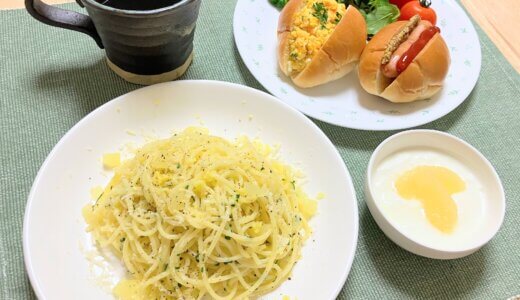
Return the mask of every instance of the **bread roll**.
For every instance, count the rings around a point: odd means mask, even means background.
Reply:
[[[294,71],[290,57],[291,53],[292,33],[295,29],[295,17],[300,11],[306,7],[308,1],[312,2],[313,5],[317,3],[324,3],[325,1],[301,0],[290,0],[280,14],[278,26],[278,55],[279,65],[283,73],[292,79],[295,85],[304,88],[316,86],[342,77],[351,71],[359,60],[361,54],[366,44],[367,31],[365,19],[357,9],[352,6],[348,6],[344,14],[320,47],[315,53],[297,55],[308,56],[302,61],[306,66],[300,71]],[[328,24],[332,24],[331,20],[334,16],[328,15]]]
[[[383,75],[381,69],[381,60],[388,42],[407,22],[405,21],[399,21],[388,25],[378,32],[367,45],[362,53],[359,65],[359,78],[361,85],[368,93],[379,96],[396,103],[409,102],[430,98],[442,88],[443,82],[447,74],[450,62],[449,52],[445,42],[439,33],[435,34],[406,69],[395,78],[388,78]]]

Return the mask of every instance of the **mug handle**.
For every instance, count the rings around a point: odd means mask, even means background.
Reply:
[[[79,13],[63,9],[43,3],[41,0],[25,0],[25,6],[27,11],[36,19],[46,24],[53,26],[72,30],[84,33],[92,37],[96,42],[98,46],[102,49],[104,48],[100,37],[96,29],[92,20],[89,16]],[[77,0],[78,3],[81,2]]]

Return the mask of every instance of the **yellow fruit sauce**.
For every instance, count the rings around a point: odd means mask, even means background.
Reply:
[[[346,11],[345,4],[339,3],[335,0],[325,0],[317,1],[307,0],[303,8],[294,15],[289,42],[290,55],[289,62],[289,72],[295,74],[301,72],[322,47],[334,30],[336,26],[341,20]]]
[[[409,200],[417,200],[421,202],[426,216],[429,222],[440,231],[444,233],[452,233],[457,223],[458,217],[457,207],[455,202],[452,197],[453,194],[464,191],[466,187],[464,181],[455,173],[446,167],[432,166],[418,166],[401,175],[395,183],[398,194],[403,198]]]

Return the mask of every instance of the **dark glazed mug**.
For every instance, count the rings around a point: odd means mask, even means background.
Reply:
[[[129,82],[146,85],[173,80],[184,74],[193,59],[193,38],[201,0],[161,0],[160,3],[168,6],[146,10],[130,9],[121,9],[102,4],[93,0],[76,0],[81,6],[86,8],[89,16],[75,12],[48,5],[38,0],[25,0],[26,9],[36,19],[46,24],[82,32],[92,37],[100,48],[105,48],[108,66],[116,73]],[[153,3],[155,0],[136,0],[144,2]]]

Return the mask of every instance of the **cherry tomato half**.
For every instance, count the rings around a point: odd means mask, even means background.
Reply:
[[[435,11],[429,7],[432,1],[426,0],[415,1],[409,2],[402,7],[400,11],[400,16],[399,20],[408,20],[412,17],[417,14],[421,17],[422,20],[430,21],[434,26],[436,23],[436,19],[437,19]]]
[[[390,0],[390,3],[395,5],[400,9],[406,4],[409,2],[413,1],[415,0]]]

